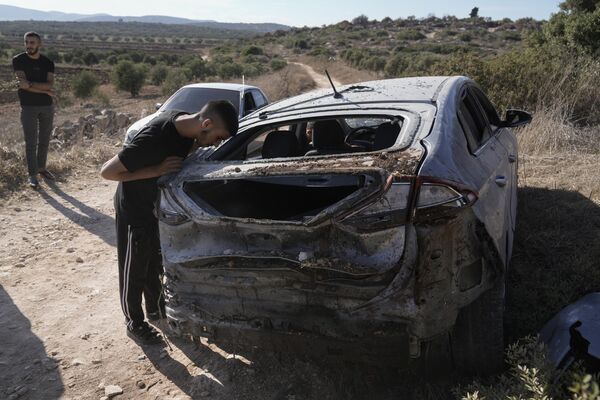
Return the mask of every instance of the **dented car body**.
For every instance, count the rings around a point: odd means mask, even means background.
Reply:
[[[226,340],[271,334],[287,339],[312,337],[370,350],[379,344],[406,359],[419,358],[428,344],[442,337],[467,367],[477,367],[475,359],[502,352],[502,318],[505,270],[511,256],[516,214],[517,143],[510,127],[526,123],[530,118],[527,113],[509,110],[509,121],[501,121],[489,101],[474,82],[464,77],[431,77],[374,81],[341,88],[337,97],[329,90],[320,90],[272,104],[240,121],[239,134],[215,149],[203,149],[187,159],[181,172],[160,182],[161,198],[157,208],[165,273],[165,291],[169,324],[176,333]]]

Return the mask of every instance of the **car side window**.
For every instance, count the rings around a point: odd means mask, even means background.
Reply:
[[[475,153],[491,136],[491,130],[483,111],[474,96],[468,90],[464,90],[462,96],[459,107],[458,114],[459,120],[466,135],[470,152]]]
[[[246,115],[256,110],[257,108],[253,97],[251,92],[246,92],[244,95],[244,115]]]
[[[257,109],[261,108],[267,104],[266,98],[260,92],[256,90],[253,90],[252,93],[254,98],[255,104]]]
[[[486,116],[492,132],[492,134],[497,130],[500,124],[500,119],[496,110],[494,106],[483,92],[477,88],[470,88],[469,90],[474,94],[482,108]]]
[[[269,130],[262,133],[253,139],[247,146],[245,159],[248,160],[258,159],[262,158],[262,148],[267,135],[273,130]]]

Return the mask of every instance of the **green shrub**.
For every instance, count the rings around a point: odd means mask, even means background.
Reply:
[[[366,26],[369,24],[369,20],[367,16],[363,14],[361,14],[353,19],[352,22],[353,25]]]
[[[293,47],[301,50],[305,50],[310,48],[310,46],[307,40],[303,39],[298,39],[293,43]]]
[[[98,64],[99,60],[97,55],[93,52],[90,51],[85,54],[82,59],[83,59],[84,63],[89,66],[90,65]]]
[[[173,69],[169,69],[165,80],[162,86],[162,91],[163,95],[168,96],[172,95],[176,91],[181,87],[185,85],[190,81],[184,69],[180,68],[175,68]]]
[[[287,61],[282,59],[280,59],[274,58],[276,59],[272,59],[270,63],[271,69],[274,71],[278,71],[286,67],[287,65]]]
[[[226,79],[237,77],[240,77],[244,71],[244,67],[238,63],[233,62],[231,63],[220,64],[216,69],[216,72],[221,78]]]
[[[139,93],[144,83],[146,76],[146,70],[140,66],[136,65],[129,61],[121,61],[114,67],[112,76],[113,82],[116,88],[119,90],[127,91],[131,93],[132,97],[136,97]]]
[[[326,48],[322,47],[319,46],[312,49],[308,54],[308,55],[317,57],[321,56],[324,57],[330,57],[336,55],[333,51]]]
[[[492,378],[491,382],[483,383],[477,380],[464,388],[457,388],[453,391],[456,397],[468,400],[480,400],[487,399],[510,400],[522,399],[537,400],[566,399],[586,400],[599,399],[600,393],[597,378],[583,372],[581,366],[575,363],[571,373],[564,374],[547,359],[547,348],[535,337],[528,336],[509,346],[506,352],[506,362],[509,367],[507,371]]]
[[[424,34],[417,30],[413,29],[406,29],[400,31],[396,34],[396,38],[399,40],[406,40],[413,41],[423,39],[427,37]]]
[[[153,85],[160,86],[165,80],[167,76],[168,72],[168,71],[167,67],[163,64],[158,64],[152,68],[150,72],[150,81]]]
[[[53,49],[51,49],[45,52],[45,56],[49,58],[51,60],[56,63],[60,63],[62,59],[60,53],[57,51]]]
[[[191,73],[191,78],[195,80],[200,80],[204,79],[207,75],[208,70],[207,69],[207,64],[201,57],[197,57],[192,60],[188,62],[184,65]]]
[[[73,91],[74,95],[78,98],[87,98],[91,96],[99,85],[99,81],[95,74],[89,71],[82,71],[73,79],[72,84]]]
[[[263,49],[260,47],[255,45],[251,45],[246,47],[242,50],[242,55],[263,55]]]
[[[470,42],[473,38],[471,34],[467,32],[463,32],[458,36],[460,41],[466,42]]]
[[[118,56],[113,54],[114,55],[111,55],[106,58],[106,62],[110,65],[116,65],[118,62],[119,61]]]

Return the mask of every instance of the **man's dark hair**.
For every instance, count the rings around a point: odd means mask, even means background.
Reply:
[[[40,35],[37,33],[33,31],[29,31],[24,34],[24,40],[26,40],[28,36],[29,37],[33,37],[37,38],[40,42],[42,40]]]
[[[239,125],[238,120],[238,112],[231,102],[224,100],[217,100],[215,101],[209,101],[202,109],[200,113],[203,118],[219,119],[224,125],[225,129],[229,132],[231,136],[235,136],[238,130]]]

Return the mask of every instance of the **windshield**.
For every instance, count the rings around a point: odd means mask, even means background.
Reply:
[[[240,93],[238,91],[221,89],[207,88],[197,88],[190,87],[186,88],[183,88],[176,92],[160,109],[160,111],[179,110],[191,113],[198,112],[207,102],[215,100],[227,100],[234,105],[239,114]]]
[[[389,120],[385,118],[367,117],[361,117],[359,118],[345,118],[345,122],[350,128],[355,129],[361,127],[371,127],[375,128],[385,122]]]

